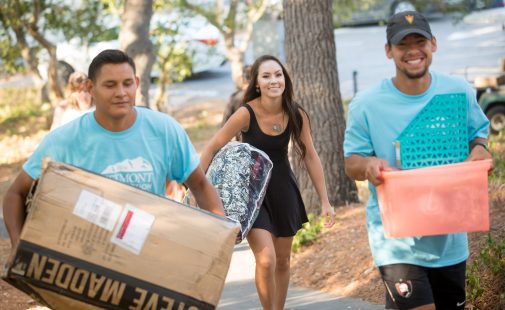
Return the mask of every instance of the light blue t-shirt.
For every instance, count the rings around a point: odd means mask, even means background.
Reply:
[[[475,92],[464,79],[435,72],[431,72],[432,81],[429,88],[422,94],[413,96],[402,93],[394,85],[391,79],[384,80],[374,88],[358,94],[350,104],[344,143],[344,156],[348,157],[354,154],[365,156],[375,156],[388,162],[390,166],[396,167],[394,142],[403,130],[435,95],[440,94],[462,93],[466,94],[468,105],[468,142],[477,137],[487,137],[489,123],[476,100]],[[377,200],[375,186],[369,182],[370,196],[366,209],[369,242],[374,260],[377,266],[399,263],[406,263],[429,267],[438,267],[454,265],[466,259],[469,253],[466,233],[422,237],[400,238],[385,238]]]
[[[80,167],[113,179],[162,196],[165,194],[166,179],[175,180],[180,183],[184,182],[199,165],[199,157],[183,128],[174,120],[170,116],[144,108],[135,108],[137,116],[133,125],[125,131],[119,132],[110,132],[97,123],[93,113],[88,113],[48,134],[29,159],[23,166],[24,171],[33,179],[37,179],[41,173],[41,162],[44,157],[49,157],[54,160]]]

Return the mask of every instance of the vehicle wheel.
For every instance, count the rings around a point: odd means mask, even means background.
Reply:
[[[64,61],[58,61],[57,65],[58,77],[58,85],[62,88],[60,89],[64,90],[68,82],[69,76],[75,71],[73,67],[71,65]]]
[[[391,12],[391,15],[397,14],[397,13],[405,11],[416,11],[416,9],[412,2],[408,1],[399,1],[394,4],[393,5]]]
[[[497,134],[501,131],[505,129],[505,103],[503,104],[491,107],[486,113],[486,115],[490,121],[490,132],[493,134]]]

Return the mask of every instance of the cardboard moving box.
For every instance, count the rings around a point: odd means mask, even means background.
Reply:
[[[232,221],[199,209],[193,208],[115,181],[65,164],[49,161],[45,167],[30,205],[28,215],[14,256],[10,258],[4,276],[5,280],[53,309],[161,309],[190,310],[213,309],[217,306],[228,270],[239,225]]]

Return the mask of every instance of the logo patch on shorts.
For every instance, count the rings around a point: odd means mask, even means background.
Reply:
[[[413,289],[412,288],[412,284],[410,280],[404,281],[401,278],[400,281],[395,283],[395,287],[399,295],[405,298],[409,298],[412,294]]]

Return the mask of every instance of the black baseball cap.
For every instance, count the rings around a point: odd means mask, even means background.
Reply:
[[[416,11],[403,11],[405,12],[400,12],[392,16],[388,21],[386,30],[388,43],[394,44],[398,44],[405,36],[415,33],[421,35],[425,37],[430,41],[432,37],[431,29],[427,20],[422,14]]]

